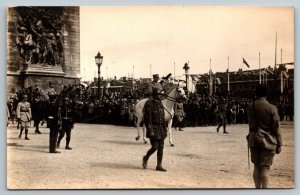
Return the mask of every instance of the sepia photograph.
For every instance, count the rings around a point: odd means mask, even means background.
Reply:
[[[228,189],[295,189],[295,149],[294,107],[295,26],[293,6],[174,6],[16,6],[6,7],[6,121],[7,180],[6,186],[8,190],[57,189]]]

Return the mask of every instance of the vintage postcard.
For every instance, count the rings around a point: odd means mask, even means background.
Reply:
[[[11,190],[30,189],[216,189],[295,188],[294,71],[294,8],[287,6],[125,6],[17,6],[7,8],[7,156],[7,188]]]

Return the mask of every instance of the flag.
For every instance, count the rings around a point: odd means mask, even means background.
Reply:
[[[282,71],[282,73],[285,78],[289,78],[289,77],[286,71]]]
[[[243,62],[249,69],[250,66],[249,65],[243,57]]]
[[[272,69],[268,67],[268,68],[265,69],[265,72],[266,70],[269,74],[273,74],[273,70]]]
[[[192,79],[193,83],[197,83],[199,79],[198,75],[190,75],[190,76]]]

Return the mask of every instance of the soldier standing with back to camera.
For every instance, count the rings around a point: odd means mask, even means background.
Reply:
[[[227,124],[226,116],[227,106],[226,101],[223,97],[221,100],[221,101],[218,106],[217,120],[218,122],[217,132],[219,133],[219,129],[222,125],[223,127],[223,132],[224,134],[228,134],[228,132],[226,130],[226,122]]]
[[[157,89],[153,89],[152,98],[151,98],[145,103],[144,110],[144,120],[146,127],[147,130],[146,137],[150,139],[151,147],[143,158],[143,168],[146,169],[148,160],[152,154],[156,151],[157,151],[157,163],[156,170],[165,172],[167,171],[166,169],[162,167],[163,152],[164,146],[164,139],[165,139],[167,135],[167,131],[166,124],[164,118],[164,109],[160,99],[158,90]]]
[[[61,110],[59,103],[60,105],[60,100],[58,100],[56,95],[51,95],[53,96],[49,96],[49,103],[48,112],[47,123],[47,127],[50,128],[49,139],[49,152],[52,153],[60,153],[60,152],[56,150],[56,144],[59,130],[61,130],[61,116],[60,108]]]
[[[73,149],[69,146],[71,138],[71,131],[74,127],[74,112],[70,103],[70,99],[67,97],[65,97],[63,102],[60,108],[62,123],[62,128],[60,132],[59,133],[59,137],[57,143],[57,148],[61,147],[60,146],[60,143],[65,134],[66,134],[66,144],[65,149],[71,150]]]
[[[271,165],[272,165],[275,154],[279,154],[281,151],[281,147],[283,143],[281,132],[279,126],[279,118],[277,108],[266,100],[267,89],[265,85],[260,84],[256,86],[256,101],[248,105],[247,111],[249,126],[248,145],[250,148],[251,156],[251,160],[254,165],[253,177],[256,188],[268,188],[269,180],[269,170]],[[249,139],[251,137],[259,135],[258,132],[259,128],[266,132],[275,137],[277,143],[274,149],[267,149],[260,146],[258,142],[255,141],[255,139]]]

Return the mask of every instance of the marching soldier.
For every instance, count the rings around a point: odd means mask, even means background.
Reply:
[[[228,134],[228,132],[226,130],[226,122],[227,124],[226,117],[227,105],[225,101],[226,101],[226,100],[222,98],[221,101],[221,102],[218,106],[218,115],[217,113],[218,123],[217,131],[219,134],[219,129],[222,125],[223,127],[223,132],[224,134]]]
[[[66,145],[65,149],[71,150],[73,149],[69,146],[71,138],[71,130],[73,129],[74,125],[74,112],[70,103],[70,99],[67,97],[65,97],[60,109],[62,122],[62,129],[59,133],[59,138],[57,144],[57,149],[58,147],[59,149],[61,140],[64,136],[66,133]]]
[[[19,122],[21,125],[20,133],[19,135],[19,139],[21,138],[23,130],[25,129],[25,140],[29,140],[28,135],[28,129],[30,125],[31,117],[31,112],[30,103],[28,102],[27,101],[28,96],[27,95],[23,95],[22,97],[22,101],[18,103],[17,108],[17,118]]]
[[[152,94],[153,98],[146,102],[144,110],[144,120],[147,130],[146,136],[150,139],[151,145],[151,147],[143,158],[143,168],[146,169],[147,167],[147,162],[151,155],[157,150],[157,163],[156,170],[165,172],[167,171],[166,169],[162,167],[163,152],[164,146],[164,139],[165,139],[167,135],[167,131],[166,124],[164,118],[164,110],[157,89],[154,89]]]
[[[51,96],[50,97],[49,101],[50,101],[48,109],[47,126],[49,129],[50,127],[49,140],[49,152],[52,153],[60,153],[60,152],[56,150],[56,144],[59,130],[61,130],[61,118],[60,113],[61,115],[60,109],[60,105],[59,107],[60,102],[61,101],[57,100],[57,96],[55,95]]]

